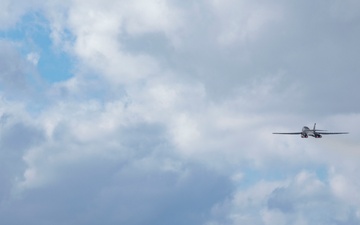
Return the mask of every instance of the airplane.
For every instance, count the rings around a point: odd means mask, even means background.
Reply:
[[[326,130],[317,130],[316,128],[316,124],[315,122],[313,129],[309,129],[309,127],[305,126],[303,127],[301,132],[297,132],[283,133],[274,133],[272,134],[277,134],[294,135],[301,135],[301,138],[307,138],[310,136],[314,137],[315,138],[322,138],[322,135],[327,135],[344,134],[348,134],[348,132],[322,132]]]

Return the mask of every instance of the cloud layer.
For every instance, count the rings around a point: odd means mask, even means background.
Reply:
[[[360,220],[359,172],[357,129],[360,125],[358,100],[359,47],[358,43],[360,18],[356,13],[360,5],[354,1],[308,1],[297,3],[278,0],[274,1],[153,1],[55,1],[29,3],[20,0],[15,2],[5,1],[0,20],[1,37],[0,70],[0,164],[0,221],[5,224],[208,224],[357,224]],[[66,73],[61,81],[45,81],[54,74],[43,74],[44,48],[50,47],[35,36],[42,32],[51,42],[53,54],[65,54],[71,62],[71,77]],[[320,140],[271,135],[275,131],[296,131],[304,125],[310,126],[315,121],[319,127],[337,131],[349,131],[351,135],[325,137]],[[11,33],[22,27],[25,18],[35,19],[31,29],[15,37]],[[62,64],[53,60],[49,62],[63,71]]]

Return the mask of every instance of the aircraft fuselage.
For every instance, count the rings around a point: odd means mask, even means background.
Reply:
[[[305,126],[302,128],[301,137],[302,138],[308,138],[310,136],[317,138],[322,138],[322,135],[318,133],[314,130],[309,129],[309,127]]]

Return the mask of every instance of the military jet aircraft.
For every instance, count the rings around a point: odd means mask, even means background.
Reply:
[[[348,134],[348,132],[322,132],[326,130],[317,130],[316,128],[316,124],[315,122],[313,129],[309,129],[309,127],[305,126],[303,127],[301,132],[297,132],[283,133],[272,133],[275,134],[294,135],[301,135],[301,138],[307,138],[310,136],[317,138],[322,138],[322,135],[327,135],[344,134]]]

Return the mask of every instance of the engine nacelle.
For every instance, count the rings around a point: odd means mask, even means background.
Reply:
[[[301,138],[308,138],[308,135],[306,134],[301,134]]]
[[[317,135],[316,133],[315,138],[322,138],[322,135],[318,134]]]

